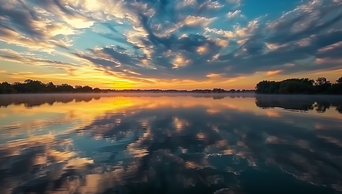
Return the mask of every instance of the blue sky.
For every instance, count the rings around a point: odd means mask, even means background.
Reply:
[[[226,88],[253,88],[257,82],[266,79],[276,80],[294,77],[305,77],[314,78],[320,76],[325,76],[333,81],[342,75],[342,52],[342,0],[224,0],[99,0],[0,0],[0,81],[22,81],[28,78],[61,83],[117,88],[170,88],[183,89],[221,87]]]

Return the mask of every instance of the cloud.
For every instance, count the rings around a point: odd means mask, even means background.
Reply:
[[[342,7],[341,3],[330,1],[332,3],[327,3],[327,1],[317,0],[301,5],[294,10],[290,12],[285,13],[281,18],[267,24],[268,28],[271,30],[270,37],[267,39],[272,42],[276,42],[280,43],[291,42],[297,40],[324,33],[330,33],[337,29],[342,30],[338,27],[340,27],[342,16],[340,9]],[[325,7],[321,7],[324,3]]]
[[[293,11],[284,14],[281,18],[267,24],[264,28],[262,23],[253,29],[240,48],[235,51],[235,55],[229,54],[219,56],[219,60],[227,60],[240,65],[233,66],[230,70],[234,72],[239,72],[252,73],[258,71],[267,71],[267,69],[277,67],[285,73],[292,73],[300,71],[313,71],[325,68],[339,68],[341,64],[335,63],[324,67],[316,65],[312,59],[316,56],[333,57],[339,57],[335,54],[339,48],[338,42],[340,41],[341,27],[337,23],[341,22],[340,11],[337,7],[341,7],[341,3],[336,3],[328,6],[320,10],[320,3],[309,3],[298,7]],[[295,23],[304,23],[300,32],[290,30]],[[281,67],[285,63],[295,64],[290,67]],[[313,18],[309,13],[313,12],[319,16]],[[308,19],[313,19],[309,24],[305,23]],[[330,49],[324,48],[330,45]],[[308,61],[304,63],[298,61]],[[329,15],[330,17],[325,17]],[[232,35],[231,37],[236,37]]]
[[[173,69],[177,69],[177,68],[185,66],[190,63],[190,60],[183,57],[184,56],[177,55],[174,59],[173,64],[173,66],[174,64]]]
[[[187,16],[184,21],[184,23],[185,25],[194,26],[200,25],[204,27],[208,26],[214,19],[215,21],[215,18],[209,18],[194,16]]]
[[[284,14],[278,18],[269,16],[262,16],[248,20],[242,17],[248,10],[241,8],[242,1],[233,0],[181,1],[136,1],[130,0],[126,1],[108,0],[96,2],[89,0],[45,0],[41,1],[33,0],[26,1],[9,1],[3,4],[0,11],[0,44],[18,46],[25,50],[36,53],[45,52],[58,53],[58,57],[43,59],[22,55],[16,60],[10,52],[1,56],[3,60],[14,60],[18,62],[38,64],[39,60],[57,66],[63,66],[71,59],[80,63],[89,65],[98,71],[102,71],[108,75],[127,77],[135,81],[186,79],[200,81],[210,79],[207,75],[214,73],[222,74],[222,78],[230,79],[241,76],[251,75],[257,72],[271,72],[278,71],[285,75],[297,72],[340,69],[341,56],[340,54],[342,38],[342,2],[333,0],[318,0],[302,3],[293,10],[285,10]]]
[[[339,49],[342,47],[342,41],[335,43],[322,48],[317,51],[319,52],[325,52],[334,50]]]
[[[33,50],[37,50],[42,49],[42,51],[50,52],[55,50],[55,47],[68,48],[71,46],[70,42],[69,42],[65,40],[50,40],[52,39],[39,40],[39,41],[33,38],[26,36],[15,30],[9,27],[0,24],[0,41],[4,42],[8,44],[12,44],[18,46],[19,46]],[[52,31],[51,34],[53,34],[57,31]]]
[[[53,51],[57,47],[68,48],[72,45],[67,36],[80,34],[83,28],[88,28],[92,26],[94,22],[89,20],[88,18],[71,9],[67,9],[66,6],[57,0],[47,0],[41,1],[38,5],[35,0],[29,1],[19,1],[7,1],[4,5],[0,7],[0,27],[1,41],[30,49],[42,49],[49,52]],[[57,37],[59,36],[65,36],[63,37]]]
[[[236,10],[233,12],[228,12],[227,14],[227,18],[232,19],[230,18],[234,18],[240,16],[240,17],[243,15],[239,15],[241,12],[241,10]]]
[[[0,60],[4,60],[5,61],[21,63],[33,65],[42,66],[48,66],[58,68],[72,67],[77,67],[78,65],[70,63],[59,61],[47,59],[41,58],[43,57],[32,56],[32,54],[28,53],[19,53],[15,51],[8,49],[0,49]]]
[[[225,74],[220,74],[212,73],[207,75],[206,76],[206,77],[211,78],[219,78],[223,75]]]
[[[267,71],[266,75],[267,73],[267,76],[272,76],[280,74],[282,71],[283,70],[276,70],[272,71]]]

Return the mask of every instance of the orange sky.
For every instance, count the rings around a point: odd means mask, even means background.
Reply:
[[[335,82],[342,74],[342,70],[312,72],[308,73],[301,72],[287,75],[278,75],[279,72],[259,72],[252,74],[228,79],[226,78],[222,78],[214,74],[202,80],[181,79],[177,80],[150,79],[152,81],[147,83],[142,81],[119,78],[106,74],[100,71],[93,71],[93,69],[89,67],[80,68],[72,74],[62,69],[41,67],[33,67],[30,65],[24,65],[24,64],[0,61],[1,65],[0,74],[0,82],[6,81],[11,83],[16,82],[22,82],[26,79],[30,79],[39,80],[45,83],[52,81],[53,83],[58,84],[67,83],[73,85],[88,85],[92,87],[115,89],[185,89],[189,90],[194,89],[211,89],[217,87],[227,89],[253,89],[258,82],[264,80],[273,80],[278,81],[290,78],[302,78],[307,77],[315,80],[318,77],[323,76],[332,82]]]

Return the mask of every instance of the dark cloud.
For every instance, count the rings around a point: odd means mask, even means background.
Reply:
[[[35,25],[34,27],[33,22],[38,20],[38,19],[34,14],[34,13],[27,11],[27,9],[24,5],[23,7],[26,8],[25,11],[23,11],[19,9],[7,9],[3,6],[0,6],[0,16],[0,24],[2,24],[2,26],[7,26],[11,25],[12,28],[16,28],[21,32],[27,35],[32,36],[40,36],[43,34],[39,31],[35,30]]]
[[[305,3],[275,19],[267,21],[262,16],[246,24],[246,18],[233,20],[238,24],[232,25],[232,21],[228,20],[226,14],[230,11],[235,11],[239,9],[236,4],[223,1],[204,0],[192,1],[151,0],[127,1],[117,5],[118,9],[107,1],[108,7],[114,9],[113,13],[101,11],[95,12],[84,10],[88,2],[67,4],[59,0],[47,0],[41,1],[18,1],[19,7],[12,9],[5,6],[0,7],[0,33],[6,36],[8,41],[14,37],[7,35],[12,32],[28,36],[31,42],[26,44],[31,45],[35,42],[42,42],[53,45],[68,49],[68,45],[58,42],[54,30],[74,37],[79,36],[83,39],[88,39],[81,34],[77,34],[78,30],[69,23],[64,25],[70,26],[72,32],[60,28],[57,24],[65,19],[98,22],[96,26],[97,35],[109,41],[107,45],[100,49],[89,48],[84,54],[76,54],[75,56],[85,59],[99,66],[112,68],[116,72],[126,73],[130,71],[135,72],[134,78],[193,79],[197,80],[206,79],[208,74],[213,73],[224,74],[228,77],[233,77],[251,74],[262,71],[278,70],[284,73],[291,73],[303,71],[311,71],[341,68],[341,64],[336,62],[342,59],[339,53],[342,45],[337,43],[342,41],[342,3],[331,0],[325,1],[321,0]],[[49,18],[56,18],[56,22],[47,23],[43,15],[33,7],[47,11],[46,15],[53,14]],[[316,59],[325,60],[327,65],[317,64]],[[74,52],[76,48],[70,47],[68,52]],[[111,32],[103,32],[101,27],[104,27]],[[294,64],[294,66],[283,66],[288,63]],[[241,14],[245,11],[241,7]]]
[[[203,79],[210,72],[215,72],[226,73],[227,77],[245,74],[251,74],[257,71],[264,71],[281,69],[284,73],[291,73],[301,71],[312,71],[322,69],[322,66],[309,59],[318,57],[327,58],[339,58],[338,51],[340,47],[335,48],[319,53],[318,50],[338,42],[342,39],[340,28],[337,24],[341,23],[342,15],[339,11],[340,4],[336,5],[330,5],[322,9],[319,6],[311,7],[312,11],[308,12],[304,11],[307,7],[298,8],[294,13],[289,13],[281,19],[266,23],[261,23],[258,27],[251,31],[247,35],[245,42],[230,53],[218,56],[220,61],[212,60],[213,56],[223,51],[217,44],[206,37],[198,34],[188,34],[183,38],[176,32],[185,32],[192,29],[181,28],[165,37],[158,37],[149,23],[150,18],[140,14],[140,21],[143,27],[148,34],[149,45],[152,43],[156,51],[153,52],[151,62],[157,66],[161,65],[168,69],[168,78],[180,78]],[[178,69],[172,69],[173,57],[164,55],[168,49],[182,56],[190,61],[187,65]],[[301,60],[308,60],[308,64],[284,68],[284,64],[293,63]],[[208,52],[204,54],[195,51],[201,46],[206,46]],[[324,68],[331,69],[340,67],[340,64],[330,64],[330,66]],[[267,49],[267,44],[274,44],[279,46],[271,49]],[[204,7],[207,2],[202,2],[200,6]],[[313,19],[312,14],[317,14]],[[232,46],[235,44],[231,39]],[[153,76],[159,78],[158,74]],[[150,76],[151,74],[144,72]]]
[[[136,59],[131,56],[128,55],[124,53],[121,53],[117,51],[112,48],[103,48],[102,52],[112,57],[113,59],[118,61],[123,64],[128,65],[135,65],[134,62]],[[95,53],[96,55],[96,52]]]
[[[330,27],[331,27],[338,22],[341,22],[342,17],[342,13],[325,22],[324,20],[324,23],[318,25],[314,25],[319,21],[311,22],[309,23],[312,24],[308,26],[304,29],[300,31],[295,33],[291,33],[290,30],[294,28],[293,24],[291,25],[283,26],[288,30],[278,29],[274,29],[276,30],[274,34],[274,35],[267,39],[268,42],[283,44],[293,41],[294,41],[309,37],[309,36],[318,34],[323,32],[323,33]],[[296,22],[298,23],[305,22],[300,20]],[[308,17],[303,17],[304,19],[308,19],[309,15]],[[276,33],[279,31],[281,33]]]
[[[292,63],[301,60],[318,57],[318,50],[335,43],[341,41],[339,28],[336,24],[340,23],[342,15],[338,13],[341,3],[336,6],[331,5],[321,9],[319,6],[311,8],[311,12],[306,12],[303,7],[292,14],[288,12],[288,17],[273,21],[273,26],[269,23],[263,23],[249,34],[245,43],[238,49],[232,52],[219,57],[220,60],[226,61],[226,63],[217,61],[210,62],[212,57],[221,51],[215,43],[208,41],[207,37],[195,34],[188,34],[187,37],[181,37],[175,33],[166,37],[161,38],[155,35],[152,28],[148,25],[148,17],[141,16],[141,22],[144,28],[149,35],[148,38],[158,49],[161,45],[178,53],[191,61],[191,63],[179,69],[175,70],[173,76],[176,78],[186,77],[195,78],[204,77],[209,71],[224,72],[229,76],[254,73],[256,71],[266,71],[273,68],[277,68],[282,69],[285,63]],[[314,64],[308,64],[303,66],[296,66],[292,68],[283,69],[286,73],[308,70],[318,70],[321,66]],[[210,51],[209,54],[203,55],[196,53],[196,48],[206,45]],[[328,52],[321,53],[321,57],[333,57],[328,55],[335,53],[334,56],[338,57],[336,49],[332,49]],[[286,44],[284,46],[269,50],[268,51],[266,43],[279,45]],[[340,64],[336,64],[330,68],[337,68]],[[315,18],[311,18],[313,13],[318,14]],[[229,67],[229,73],[225,70]],[[268,25],[273,27],[269,29]],[[301,43],[299,41],[308,41]],[[296,27],[304,29],[296,29]],[[170,62],[170,60],[163,60]]]
[[[286,19],[286,17],[280,20],[273,21],[274,25],[267,24],[273,27],[268,28],[268,26],[262,25],[254,31],[245,43],[235,52],[220,56],[219,59],[226,61],[231,64],[230,73],[242,73],[249,74],[258,71],[266,71],[271,68],[276,68],[284,70],[284,73],[291,73],[301,71],[309,71],[318,70],[324,68],[329,69],[340,68],[342,64],[330,64],[324,67],[311,61],[304,65],[299,65],[289,68],[281,67],[287,63],[295,63],[299,60],[305,60],[311,58],[329,58],[342,59],[338,54],[340,46],[321,52],[319,50],[341,41],[341,27],[335,24],[342,22],[341,14],[339,9],[331,8],[335,5],[329,5],[328,8],[321,9],[315,6],[312,11],[307,14],[304,10],[300,10],[292,14],[296,17]],[[271,43],[277,45],[274,49],[268,50],[266,45]],[[317,20],[310,19],[313,12],[318,14]],[[331,16],[324,20],[321,19],[330,14]],[[301,28],[297,33],[292,30],[299,30],[294,27]],[[341,4],[338,4],[336,7],[341,7]]]
[[[75,56],[85,59],[95,64],[95,65],[104,66],[113,67],[117,65],[120,65],[118,64],[113,61],[108,60],[101,58],[102,59],[98,58],[93,58],[90,56],[88,56],[84,54],[75,54]]]
[[[70,6],[63,1],[61,0],[30,0],[27,2],[31,2],[35,5],[43,8],[47,10],[47,11],[51,11],[54,14],[61,14],[61,13],[66,14],[70,16],[77,17],[83,17],[83,15],[73,9],[67,8],[66,4],[67,5]],[[60,13],[58,13],[59,10]]]

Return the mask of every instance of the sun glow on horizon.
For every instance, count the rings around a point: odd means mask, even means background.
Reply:
[[[312,1],[290,0],[279,3],[265,2],[273,6],[259,6],[257,1],[232,0],[226,1],[207,1],[203,2],[178,0],[163,2],[165,1],[105,0],[43,0],[11,1],[1,0],[0,13],[0,82],[21,82],[27,79],[39,80],[44,82],[65,83],[73,85],[88,85],[92,87],[115,89],[204,89],[212,88],[237,89],[253,89],[259,81],[306,77],[313,79],[324,76],[332,82],[341,76],[342,55],[337,55],[342,48],[341,35],[342,27],[340,13],[342,9],[341,0],[318,0]]]

